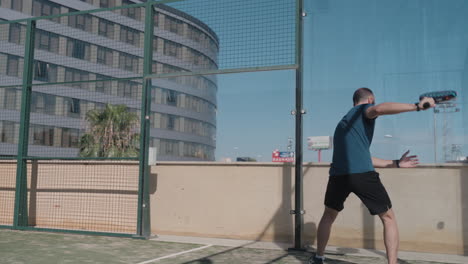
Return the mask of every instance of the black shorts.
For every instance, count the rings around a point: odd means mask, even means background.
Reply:
[[[371,214],[375,215],[383,213],[389,210],[392,206],[390,199],[383,185],[380,180],[378,172],[371,171],[370,172],[345,175],[330,176],[325,197],[325,205],[330,208],[340,211],[344,209],[344,203],[351,191],[358,196],[368,209]]]

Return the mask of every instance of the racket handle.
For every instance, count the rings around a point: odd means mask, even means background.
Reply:
[[[428,109],[430,107],[430,103],[427,102],[423,104],[423,108],[426,109]]]

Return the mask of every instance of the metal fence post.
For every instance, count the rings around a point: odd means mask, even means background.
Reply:
[[[149,189],[149,177],[150,167],[148,163],[148,158],[150,138],[150,124],[151,102],[151,79],[145,79],[146,76],[151,75],[153,58],[154,19],[154,7],[151,1],[148,1],[145,7],[145,22],[144,45],[143,79],[143,84],[141,114],[140,150],[139,169],[139,187],[138,210],[137,234],[147,238],[151,235]]]
[[[26,158],[28,154],[29,132],[30,110],[32,87],[33,60],[34,56],[34,48],[36,21],[30,20],[27,24],[24,58],[23,77],[21,103],[20,123],[19,138],[17,156],[16,188],[15,193],[14,217],[13,224],[14,228],[17,228],[28,225],[27,185],[27,162]]]
[[[303,160],[303,150],[302,146],[303,142],[303,114],[305,114],[305,110],[303,108],[303,16],[304,12],[303,7],[303,0],[296,0],[296,61],[298,68],[296,71],[296,91],[295,98],[296,102],[295,113],[295,150],[296,154],[295,167],[295,209],[291,212],[295,215],[294,226],[294,245],[293,250],[305,250],[302,244],[303,224],[303,216],[305,212],[303,209],[303,186],[302,182],[303,172],[302,174],[303,168],[302,164]]]

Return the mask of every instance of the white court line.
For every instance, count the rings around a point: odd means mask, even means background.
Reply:
[[[162,257],[161,257],[154,259],[138,263],[139,264],[146,264],[158,261],[164,259],[171,258],[180,255],[196,251],[200,250],[213,246],[213,245],[209,244],[211,245],[207,245],[197,248],[196,248],[189,250],[173,254]]]

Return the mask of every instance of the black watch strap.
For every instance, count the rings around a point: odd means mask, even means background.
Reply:
[[[419,102],[415,103],[415,104],[417,108],[416,112],[417,111],[420,111],[421,110],[419,106]]]

